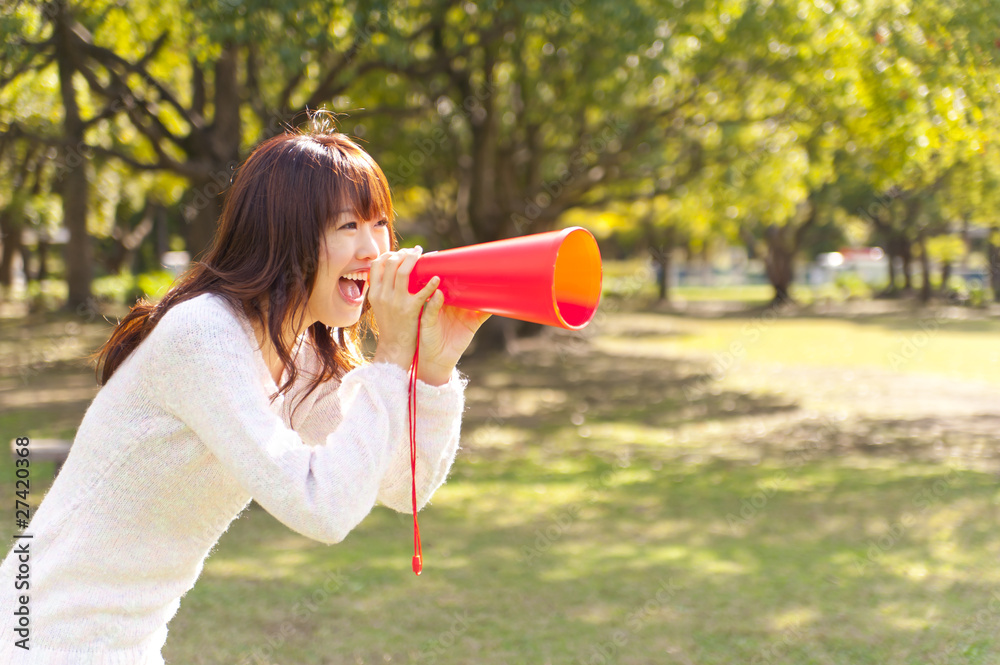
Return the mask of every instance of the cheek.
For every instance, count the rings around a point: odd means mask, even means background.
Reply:
[[[336,273],[336,264],[331,259],[333,258],[330,251],[321,251],[318,257],[318,261],[315,279],[314,289],[314,293],[323,297],[336,285],[332,283],[340,273]]]
[[[326,278],[333,278],[337,277],[345,271],[349,265],[350,259],[350,253],[343,248],[336,245],[328,245],[327,250],[320,255],[320,271]]]

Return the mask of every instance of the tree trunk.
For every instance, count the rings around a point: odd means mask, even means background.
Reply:
[[[941,273],[941,282],[939,291],[942,297],[947,298],[950,292],[948,285],[952,271],[952,266],[951,262],[946,260],[942,262]]]
[[[794,248],[790,247],[790,232],[787,226],[770,226],[765,233],[767,251],[765,262],[767,277],[775,292],[772,303],[791,302],[790,287],[794,277]]]
[[[2,253],[0,257],[0,284],[5,288],[10,288],[13,282],[14,257],[21,251],[21,230],[19,222],[10,210],[6,209],[0,212],[0,236],[3,242]],[[29,269],[25,265],[25,273]]]
[[[199,255],[203,255],[209,247],[214,237],[217,227],[218,219],[222,212],[223,200],[219,186],[211,180],[196,182],[192,182],[190,191],[192,197],[184,210],[186,224],[185,231],[185,244],[193,262],[198,259]]]
[[[931,273],[929,257],[926,244],[926,239],[922,234],[918,240],[918,244],[920,251],[920,261],[922,273],[922,279],[920,295],[920,301],[925,304],[930,301],[932,291],[931,282]]]
[[[670,276],[672,252],[676,244],[676,229],[673,225],[656,226],[651,215],[647,215],[642,221],[645,239],[649,246],[650,253],[659,270],[657,275],[658,293],[658,301],[663,302],[669,301]]]
[[[902,243],[900,255],[903,263],[903,270],[904,284],[903,291],[907,294],[911,294],[913,290],[912,259],[912,250],[909,243]]]
[[[899,285],[899,276],[902,271],[905,280],[909,283],[907,263],[912,257],[908,240],[897,232],[889,230],[884,231],[886,255],[889,261],[889,283],[884,293],[885,297],[897,297],[901,292]],[[900,263],[897,265],[897,258]]]
[[[895,293],[896,289],[896,283],[897,279],[895,261],[897,255],[894,250],[892,243],[886,243],[886,255],[888,262],[888,284],[884,294],[891,295]]]
[[[241,91],[237,68],[238,49],[230,44],[225,47],[215,65],[215,115],[207,142],[202,147],[206,153],[191,156],[212,164],[212,172],[205,177],[191,180],[189,199],[184,213],[187,224],[185,238],[188,251],[194,261],[208,249],[215,235],[218,219],[222,211],[223,193],[228,186],[239,158],[239,153],[242,130],[240,115]]]
[[[1000,303],[1000,229],[994,229],[991,233],[988,252],[989,274],[990,285],[992,289],[994,303]]]
[[[87,232],[88,186],[85,156],[79,153],[79,146],[84,146],[84,124],[80,116],[73,81],[75,69],[74,63],[78,56],[72,48],[72,20],[66,2],[58,2],[53,20],[56,59],[58,67],[60,93],[64,118],[65,143],[60,147],[60,160],[57,178],[61,176],[58,188],[62,199],[63,222],[69,232],[69,240],[65,245],[66,278],[68,285],[68,298],[65,308],[71,311],[85,305],[91,298],[92,264],[92,251],[91,240]]]
[[[655,256],[660,269],[658,284],[658,299],[661,303],[669,301],[669,275],[671,268],[671,259],[669,250],[657,252]]]
[[[497,154],[499,130],[499,120],[496,116],[494,95],[483,95],[480,100],[470,79],[464,79],[460,85],[465,102],[472,105],[469,117],[469,127],[471,138],[471,167],[467,217],[477,242],[499,240],[509,217],[503,214],[502,206],[498,205]],[[492,85],[496,54],[494,48],[484,48],[483,76],[486,84]],[[537,219],[544,210],[529,216],[530,224],[525,228],[515,229],[518,235],[537,231]]]

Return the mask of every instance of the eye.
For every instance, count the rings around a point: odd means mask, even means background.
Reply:
[[[353,230],[357,229],[358,221],[352,221],[343,224],[337,229],[342,230],[350,229]],[[376,226],[388,226],[389,223],[387,219],[383,218],[376,222],[375,223]]]

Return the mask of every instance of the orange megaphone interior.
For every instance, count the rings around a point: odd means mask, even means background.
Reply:
[[[553,297],[557,314],[564,323],[573,328],[580,327],[590,320],[600,301],[602,270],[599,250],[592,238],[586,231],[580,229],[569,234],[560,246],[556,258],[553,281]]]

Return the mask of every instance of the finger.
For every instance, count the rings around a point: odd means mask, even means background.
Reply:
[[[415,294],[414,294],[418,301],[422,303],[428,300],[434,293],[441,281],[439,276],[435,275],[430,279],[428,283]],[[443,292],[442,294],[442,303],[443,301]]]
[[[394,279],[394,288],[409,294],[409,279],[411,271],[422,253],[422,248],[418,245],[416,247],[400,251],[405,252],[403,259],[396,272]]]
[[[369,283],[368,296],[369,300],[380,300],[382,295],[385,269],[386,254],[382,254],[374,259],[370,267],[369,274]]]
[[[383,298],[387,298],[392,294],[394,287],[396,274],[400,265],[405,257],[401,250],[394,252],[388,252],[385,261],[385,267],[382,276],[382,294]]]
[[[438,321],[440,313],[444,304],[444,294],[440,290],[436,290],[424,306],[424,312],[422,322],[422,326],[436,325]]]

